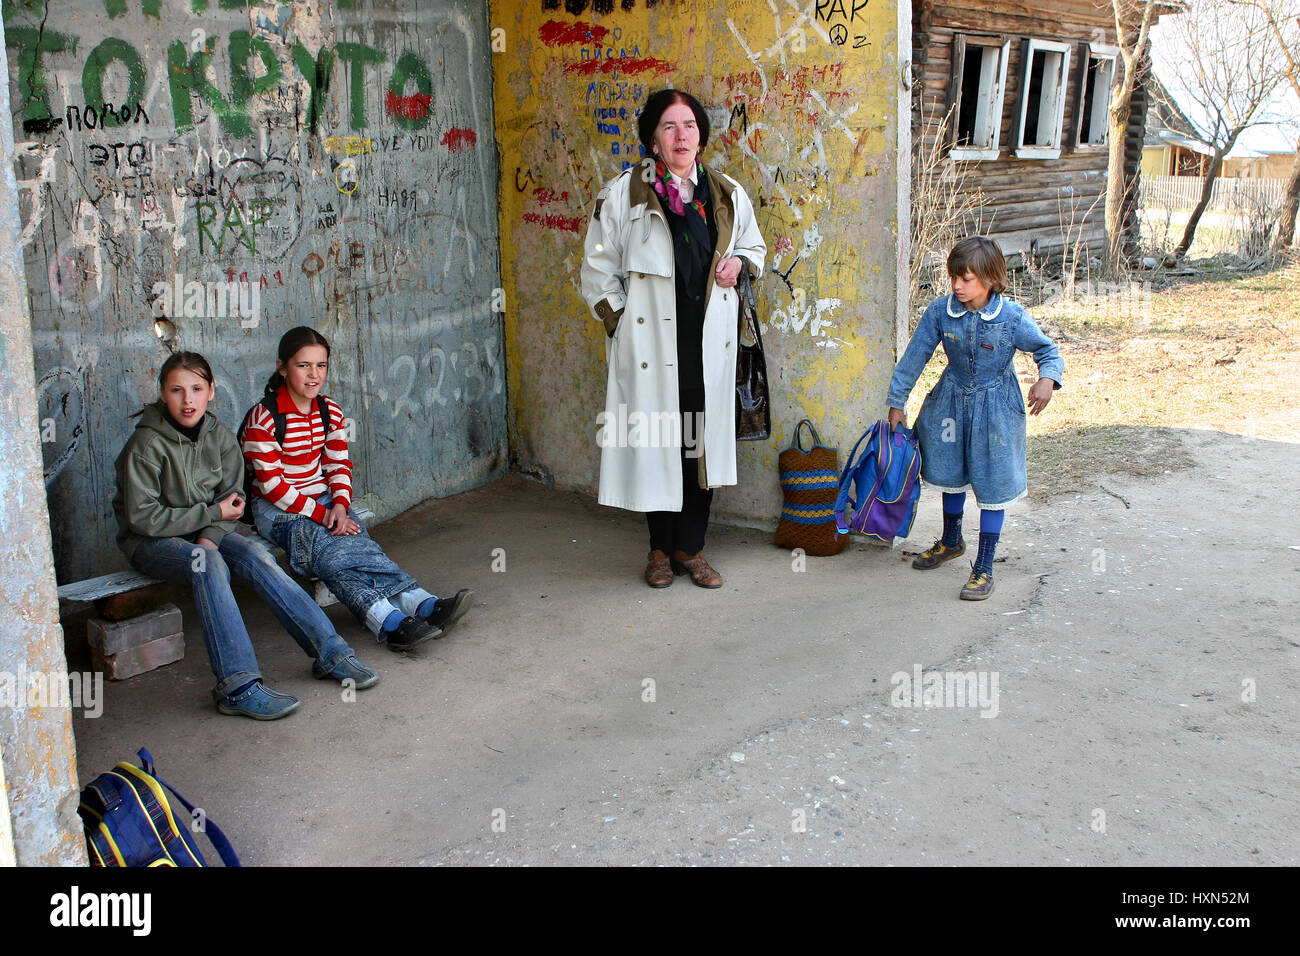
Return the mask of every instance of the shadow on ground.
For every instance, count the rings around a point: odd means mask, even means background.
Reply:
[[[1071,494],[1024,502],[1009,514],[990,601],[959,602],[965,562],[917,573],[907,562],[939,532],[938,495],[927,492],[911,538],[893,551],[864,544],[800,567],[762,531],[715,526],[706,552],[727,581],[720,592],[694,588],[683,578],[661,592],[640,582],[646,547],[641,518],[514,477],[453,498],[428,502],[374,530],[377,539],[433,591],[473,586],[478,603],[455,633],[403,657],[376,646],[337,605],[330,614],[382,683],[345,703],[336,685],[312,680],[307,660],[251,593],[240,596],[265,674],[304,703],[289,719],[267,724],[217,715],[208,695],[212,681],[191,604],[183,599],[189,651],[184,661],[108,688],[102,717],[74,720],[82,781],[147,745],[164,775],[225,828],[248,864],[664,863],[1065,864],[1296,864],[1295,738],[1300,722],[1295,629],[1300,539],[1282,506],[1300,492],[1300,446],[1202,431],[1164,435],[1196,464],[1169,474],[1114,471]],[[997,716],[987,708],[891,706],[896,674],[917,668],[998,676]],[[83,653],[82,630],[69,621],[71,667]],[[494,549],[504,549],[504,571],[493,572]]]

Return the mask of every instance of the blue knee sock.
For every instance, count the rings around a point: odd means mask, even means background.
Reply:
[[[391,599],[406,615],[415,618],[424,618],[433,612],[436,596],[416,585],[413,585]]]
[[[978,554],[973,566],[974,571],[992,576],[995,555],[1005,515],[1005,510],[981,510],[981,527]]]
[[[399,610],[392,610],[384,620],[382,626],[382,630],[386,632],[396,630],[405,618],[405,615]]]
[[[944,528],[941,543],[948,548],[956,547],[962,539],[961,526],[966,496],[964,492],[958,493],[944,492],[943,497],[943,512]]]

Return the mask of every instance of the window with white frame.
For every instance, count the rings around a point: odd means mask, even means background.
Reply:
[[[1070,56],[1069,44],[1028,38],[1024,44],[1024,55],[1022,60],[1021,85],[1015,154],[1018,158],[1039,159],[1059,158]]]
[[[1080,50],[1081,64],[1087,63],[1087,67],[1081,76],[1082,85],[1079,100],[1079,124],[1077,132],[1079,147],[1105,146],[1107,140],[1108,124],[1108,109],[1115,73],[1118,50],[1114,48],[1082,43]]]
[[[959,35],[954,38],[952,73],[950,82],[948,124],[951,144],[950,157],[956,160],[993,160],[998,158],[1005,84],[1010,42],[1002,37]]]

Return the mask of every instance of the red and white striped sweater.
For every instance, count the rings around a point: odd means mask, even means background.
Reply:
[[[329,489],[335,503],[350,505],[352,496],[351,473],[352,467],[348,454],[344,416],[339,406],[325,395],[332,428],[327,437],[315,400],[305,415],[296,408],[285,386],[281,386],[268,401],[273,401],[286,420],[284,447],[276,443],[274,418],[261,402],[255,407],[241,444],[246,467],[252,471],[254,493],[286,512],[310,517],[322,525],[328,512],[315,499]]]

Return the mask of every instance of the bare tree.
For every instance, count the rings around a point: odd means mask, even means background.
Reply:
[[[1288,0],[1228,0],[1236,4],[1255,8],[1265,16],[1281,52],[1283,72],[1298,100],[1300,100],[1300,18]],[[1274,252],[1290,247],[1295,232],[1297,213],[1300,208],[1300,140],[1298,140],[1292,168],[1288,179],[1271,246]]]
[[[1173,256],[1182,259],[1192,244],[1200,220],[1209,203],[1224,160],[1244,130],[1259,121],[1260,109],[1275,93],[1283,77],[1283,56],[1266,12],[1253,5],[1224,3],[1220,0],[1189,0],[1186,11],[1164,25],[1167,41],[1155,49],[1156,69],[1161,82],[1196,131],[1196,137],[1213,151],[1199,198]]]
[[[1108,266],[1112,273],[1118,273],[1125,257],[1125,229],[1126,207],[1133,199],[1135,184],[1128,181],[1126,163],[1126,141],[1134,93],[1143,81],[1150,30],[1159,13],[1167,11],[1170,0],[1111,0],[1115,19],[1120,65],[1108,108],[1108,172],[1105,205],[1105,224],[1108,242]]]

